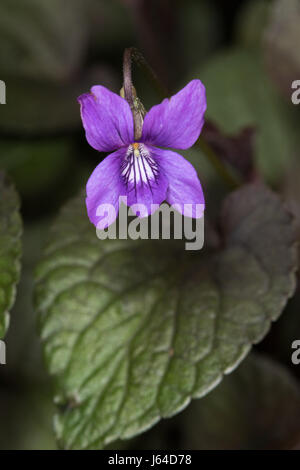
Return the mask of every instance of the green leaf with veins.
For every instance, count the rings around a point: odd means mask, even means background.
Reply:
[[[19,279],[20,271],[21,244],[22,224],[19,208],[20,205],[18,196],[12,184],[6,178],[0,171],[0,339],[2,339],[6,333],[9,323],[9,311],[14,302],[16,293],[16,285]]]
[[[56,386],[55,401],[58,407],[56,419],[56,433],[60,446],[67,449],[98,449],[119,438],[129,438],[147,429],[164,417],[170,417],[186,407],[191,399],[204,396],[219,383],[224,374],[230,373],[248,353],[252,344],[261,340],[270,328],[271,321],[277,319],[295,287],[296,250],[291,219],[278,197],[263,186],[252,184],[232,193],[224,203],[221,220],[224,247],[216,251],[206,248],[199,252],[185,252],[182,242],[160,241],[98,240],[94,228],[88,220],[82,196],[70,202],[63,210],[53,226],[43,257],[37,268],[35,298],[40,320],[40,330],[48,370],[55,378]]]

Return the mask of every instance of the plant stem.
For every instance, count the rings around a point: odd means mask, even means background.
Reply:
[[[128,48],[124,50],[123,61],[123,81],[124,93],[126,101],[127,101],[132,109],[133,106],[133,96],[132,83],[131,62],[131,50],[132,49]]]
[[[123,59],[123,82],[124,96],[130,107],[132,112],[134,124],[134,137],[135,141],[139,141],[142,135],[143,121],[143,113],[136,97],[136,93],[132,83],[132,75],[131,71],[132,59],[132,52],[130,48],[129,49],[125,49]]]

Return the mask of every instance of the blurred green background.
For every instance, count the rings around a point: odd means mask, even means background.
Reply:
[[[134,46],[139,48],[172,94],[192,78],[200,78],[207,88],[208,108],[207,114],[226,134],[235,135],[248,126],[255,127],[255,162],[257,170],[270,185],[284,195],[290,208],[300,221],[299,160],[299,137],[300,109],[291,104],[291,81],[300,78],[300,57],[297,48],[300,37],[300,10],[297,2],[252,0],[74,0],[2,0],[0,7],[0,79],[5,81],[7,89],[7,104],[0,106],[0,165],[12,178],[21,197],[24,222],[24,248],[22,272],[7,338],[7,366],[0,366],[0,449],[55,449],[52,424],[51,384],[44,371],[36,328],[36,318],[32,303],[33,272],[50,223],[62,204],[84,186],[91,171],[105,155],[91,149],[85,139],[76,98],[95,84],[103,84],[118,93],[122,85],[122,55],[125,47]],[[244,365],[199,405],[195,403],[178,417],[158,425],[134,441],[120,444],[119,448],[249,448],[253,446],[283,448],[300,447],[299,416],[293,430],[294,441],[289,443],[290,435],[274,433],[276,409],[282,405],[287,416],[293,415],[289,407],[291,402],[300,400],[297,380],[300,375],[300,368],[291,363],[291,342],[300,337],[300,295],[298,291],[264,341],[256,349],[258,354],[250,359],[250,367],[260,390],[272,389],[272,382],[279,374],[284,393],[260,405],[266,412],[265,423],[251,422],[250,417],[254,412],[257,419],[260,412],[253,405],[261,398],[258,391],[243,376]],[[197,169],[208,198],[208,207],[214,208],[226,189],[199,151],[192,150],[187,155]],[[160,100],[137,68],[134,72],[134,81],[139,97],[147,108]],[[244,403],[238,403],[235,395],[245,397]],[[260,359],[266,353],[271,359]],[[271,380],[263,381],[265,375]]]

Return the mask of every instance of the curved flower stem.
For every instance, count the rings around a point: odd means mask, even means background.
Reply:
[[[124,96],[130,107],[132,112],[134,124],[134,137],[137,142],[142,136],[143,118],[143,114],[138,102],[134,88],[132,82],[131,64],[132,62],[132,52],[130,48],[129,49],[125,49],[123,59],[123,82]]]
[[[134,89],[132,83],[131,65],[133,61],[141,68],[162,99],[167,98],[169,95],[168,90],[161,83],[153,70],[139,50],[133,47],[125,49],[123,58],[124,90],[125,99],[127,100],[132,110],[135,124],[135,138],[137,139],[141,137],[142,131],[142,123],[139,114],[135,108]],[[217,155],[209,144],[200,136],[195,144],[207,158],[216,171],[231,189],[235,189],[240,186],[240,182],[227,168]]]
[[[123,61],[123,81],[124,93],[126,101],[127,101],[132,109],[133,106],[133,96],[132,83],[131,62],[131,50],[132,49],[128,48],[124,50]]]

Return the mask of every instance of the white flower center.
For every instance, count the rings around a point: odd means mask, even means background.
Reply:
[[[151,155],[149,151],[144,144],[134,143],[128,147],[125,159],[123,161],[121,167],[121,174],[126,185],[130,189],[133,187],[146,185],[151,190],[153,184],[157,182],[159,172],[158,165]]]

